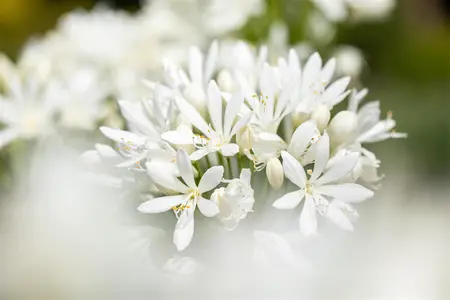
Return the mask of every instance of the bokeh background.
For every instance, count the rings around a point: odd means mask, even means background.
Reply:
[[[391,16],[382,22],[359,23],[345,22],[339,25],[336,43],[354,45],[364,52],[366,63],[360,82],[370,89],[370,99],[380,99],[384,112],[393,111],[398,131],[408,133],[409,137],[405,140],[389,140],[371,148],[382,162],[381,171],[387,175],[375,201],[360,206],[362,218],[354,235],[342,239],[343,248],[332,256],[340,259],[327,261],[341,277],[342,282],[352,281],[361,289],[384,289],[394,299],[448,299],[450,274],[450,240],[448,232],[450,228],[450,124],[450,0],[399,0],[395,10]],[[100,3],[119,9],[135,11],[141,6],[138,0],[95,1],[87,0],[0,0],[0,49],[13,59],[17,58],[22,46],[30,37],[42,34],[56,25],[59,16],[75,8],[91,8]],[[289,27],[289,41],[294,44],[305,39],[303,24],[301,17],[306,1],[268,0],[265,13],[252,19],[238,35],[256,43],[262,42],[267,38],[270,26],[275,21],[283,19]],[[341,282],[327,283],[330,297]],[[370,273],[370,280],[356,276],[360,272]],[[323,48],[324,56],[331,55]],[[352,260],[352,268],[347,267]],[[369,282],[373,285],[362,284]]]

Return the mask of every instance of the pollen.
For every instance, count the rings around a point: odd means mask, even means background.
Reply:
[[[388,111],[387,114],[387,118],[389,119],[393,118],[393,112],[392,111]]]

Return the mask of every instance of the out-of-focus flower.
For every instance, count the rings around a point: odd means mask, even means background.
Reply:
[[[354,17],[355,20],[360,21],[369,21],[382,19],[388,15],[394,8],[396,4],[396,0],[312,0],[315,4],[330,21],[337,22],[342,22],[349,18]]]
[[[220,188],[215,190],[210,199],[215,202],[219,209],[219,217],[224,225],[229,231],[235,228],[241,220],[245,218],[249,212],[252,212],[253,205],[255,201],[254,198],[254,192],[251,186],[251,173],[249,169],[242,169],[239,178],[225,181],[229,185],[225,188]]]
[[[58,108],[60,92],[59,85],[55,82],[49,82],[43,87],[31,78],[22,78],[15,66],[3,55],[0,59],[0,83],[3,87],[4,94],[0,97],[0,122],[4,124],[5,128],[0,131],[0,148],[16,139],[32,139],[48,135],[52,132],[54,128],[53,119]]]
[[[350,76],[354,78],[359,77],[362,72],[364,65],[364,57],[362,51],[355,47],[347,45],[343,46],[340,46],[336,48],[333,55],[336,59],[336,73],[341,76]]]

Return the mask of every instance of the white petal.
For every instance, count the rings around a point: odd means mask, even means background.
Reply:
[[[328,206],[327,210],[326,217],[334,223],[339,227],[344,230],[351,231],[353,231],[353,226],[349,219],[347,217],[342,211],[342,210],[332,203]]]
[[[197,83],[201,85],[203,85],[203,56],[199,48],[195,47],[191,47],[189,54],[189,75],[192,82]]]
[[[292,136],[291,141],[288,147],[288,152],[292,154],[293,156],[298,158],[304,153],[314,134],[318,132],[317,127],[313,120],[308,120],[300,125],[294,132]]]
[[[299,205],[302,200],[303,200],[304,196],[304,191],[302,190],[296,190],[298,191],[291,192],[286,194],[280,198],[275,201],[272,205],[274,207],[278,209],[292,209]]]
[[[250,186],[251,182],[251,173],[250,169],[245,168],[241,170],[240,176],[240,180],[244,182],[245,183]]]
[[[194,178],[194,174],[192,164],[190,159],[187,153],[181,148],[177,151],[177,164],[180,175],[188,186],[192,188],[195,188],[196,186]]]
[[[80,157],[81,157],[83,163],[91,165],[92,164],[98,164],[102,162],[101,156],[99,155],[98,151],[94,150],[88,150],[84,152],[83,152]],[[2,133],[0,131],[0,137]]]
[[[17,137],[18,135],[16,131],[12,129],[8,128],[1,131],[0,132],[0,149]]]
[[[224,130],[224,134],[225,136],[229,136],[231,132],[231,128],[233,124],[234,120],[241,108],[244,100],[244,98],[241,92],[238,92],[233,94],[230,100],[228,101],[225,113]]]
[[[337,105],[336,104],[341,101],[339,101],[335,100],[341,98],[340,96],[345,93],[346,90],[350,82],[351,78],[349,77],[345,77],[336,81],[328,87],[322,96],[322,103],[327,104],[331,104],[331,106]]]
[[[198,201],[197,206],[202,214],[207,217],[213,217],[219,213],[219,210],[217,205],[213,201],[200,197]]]
[[[211,80],[208,85],[208,99],[207,103],[211,121],[213,125],[216,132],[223,135],[222,120],[222,97],[219,89],[215,81]]]
[[[324,170],[326,166],[329,159],[329,151],[330,153],[329,145],[330,143],[328,133],[327,135],[326,131],[317,143],[316,152],[316,158],[315,160],[313,173],[310,179],[312,181],[316,180],[322,173]]]
[[[181,193],[187,193],[188,187],[182,183],[178,179],[173,172],[161,172],[161,170],[165,170],[167,166],[167,162],[156,161],[150,160],[152,161],[146,163],[146,168],[147,166],[148,173],[154,182],[159,185],[169,190],[172,190]]]
[[[309,89],[311,85],[318,77],[322,67],[322,60],[319,54],[315,53],[310,56],[305,65],[303,75],[303,84],[302,89],[305,91]]]
[[[202,132],[207,136],[210,136],[209,132],[210,130],[209,126],[196,109],[184,99],[179,97],[176,97],[176,103],[180,111],[187,120],[194,126]]]
[[[344,202],[361,202],[370,198],[374,196],[374,192],[360,185],[353,183],[342,183],[344,184],[332,185],[324,185],[319,187],[319,193],[324,194],[340,200]]]
[[[178,251],[182,251],[188,247],[193,237],[194,231],[194,215],[193,211],[187,211],[184,213],[182,213],[176,225],[173,238],[173,241]]]
[[[323,68],[320,75],[321,79],[321,81],[326,83],[328,84],[332,78],[335,70],[336,64],[336,59],[332,58],[334,59],[330,59]]]
[[[134,144],[135,145],[141,145],[145,144],[146,140],[143,136],[127,131],[102,126],[101,128],[100,126],[100,131],[107,137],[112,140],[118,143],[125,143],[130,142]]]
[[[336,161],[330,169],[326,170],[324,174],[318,179],[316,181],[317,184],[324,184],[335,181],[342,178],[348,174],[349,172],[353,170],[357,163],[359,158],[359,153],[354,152],[354,153],[349,154],[340,159]]]
[[[253,112],[250,112],[240,119],[239,120],[234,126],[229,136],[229,138],[233,137],[239,130],[248,124],[251,119],[253,115]]]
[[[223,178],[224,168],[223,166],[214,166],[207,170],[203,175],[200,181],[198,188],[201,193],[203,193],[211,190],[220,184],[220,183]]]
[[[121,157],[119,155],[111,146],[102,144],[95,144],[95,148],[102,157],[109,158],[117,158]]]
[[[292,155],[285,151],[281,151],[281,155],[283,159],[283,167],[285,174],[288,179],[299,187],[301,188],[305,188],[306,176],[305,172],[302,166]]]
[[[306,193],[306,197],[303,209],[302,210],[299,220],[299,226],[302,233],[306,236],[312,236],[317,234],[317,219],[316,210],[313,201],[312,197]]]
[[[237,144],[231,143],[232,144],[227,144],[222,146],[221,148],[221,152],[223,156],[232,156],[236,155],[239,151],[239,147]]]
[[[193,144],[193,134],[189,134],[189,133],[176,130],[172,131],[168,131],[161,134],[161,138],[166,141],[172,144],[180,145],[184,145]]]
[[[217,41],[213,41],[209,49],[205,63],[205,71],[204,78],[206,84],[211,78],[214,71],[217,59],[218,53],[218,43]]]
[[[177,195],[175,196],[169,196],[156,198],[145,202],[140,205],[139,205],[138,209],[140,212],[147,213],[159,213],[167,211],[171,209],[175,206],[177,206],[181,204],[188,197],[185,195]]]
[[[191,152],[190,158],[192,161],[196,161],[202,158],[213,151],[210,150],[206,147],[203,148],[198,150],[197,150],[192,153]]]

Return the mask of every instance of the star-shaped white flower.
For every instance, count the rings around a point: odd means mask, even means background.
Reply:
[[[325,169],[329,159],[329,136],[325,133],[317,143],[316,154],[316,158],[313,171],[305,172],[303,167],[292,155],[285,151],[282,152],[283,166],[286,177],[299,188],[297,191],[291,192],[285,195],[274,202],[273,206],[278,209],[292,209],[299,205],[301,201],[305,198],[305,202],[299,220],[299,225],[300,229],[305,236],[315,235],[317,231],[317,212],[325,216],[342,228],[350,231],[354,228],[351,223],[341,210],[340,202],[359,202],[367,199],[373,196],[373,192],[364,187],[354,183],[336,183],[341,179],[345,177],[355,166],[359,157],[359,153],[352,153],[343,157],[336,162],[329,169]]]
[[[233,125],[244,100],[240,93],[235,93],[226,105],[225,113],[223,118],[223,105],[222,96],[215,82],[211,81],[208,87],[208,95],[207,104],[212,126],[207,124],[205,120],[195,108],[182,98],[177,97],[176,102],[180,111],[187,120],[196,128],[204,134],[202,135],[190,135],[185,132],[175,131],[169,131],[162,134],[163,139],[173,144],[180,145],[186,145],[190,144],[195,145],[198,149],[191,154],[191,160],[197,160],[210,153],[219,151],[225,156],[234,156],[239,150],[239,146],[231,141],[234,135],[249,122],[252,115],[251,112],[241,118]]]
[[[173,210],[178,219],[174,233],[173,242],[179,251],[184,250],[191,242],[194,232],[194,212],[197,206],[202,214],[208,217],[213,217],[219,213],[218,207],[213,201],[203,198],[202,194],[211,190],[218,186],[222,182],[224,170],[223,166],[216,166],[212,167],[205,172],[197,185],[194,179],[194,171],[189,157],[183,149],[179,149],[177,153],[177,166],[184,183],[174,176],[173,173],[166,174],[160,169],[150,169],[149,173],[155,183],[169,190],[182,194],[155,198],[141,204],[137,209],[144,213],[158,213],[167,211],[171,209]]]

